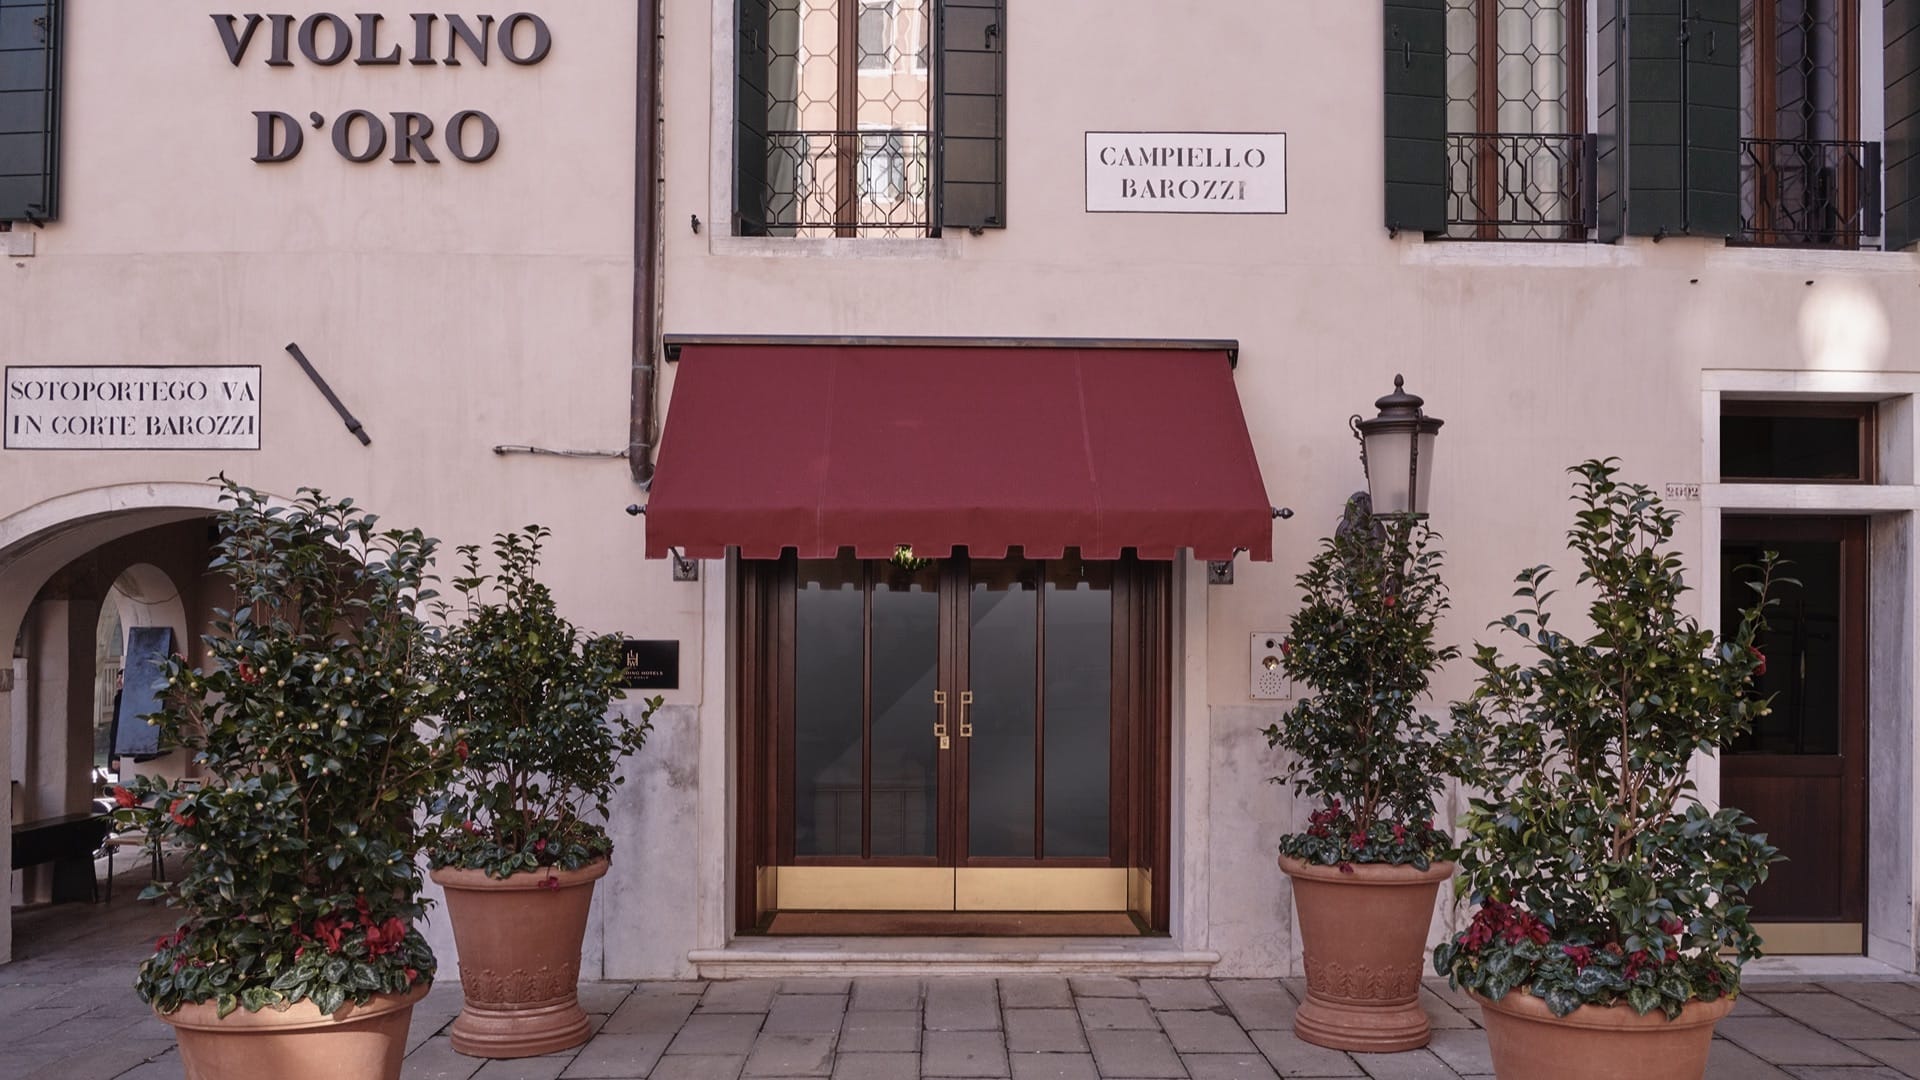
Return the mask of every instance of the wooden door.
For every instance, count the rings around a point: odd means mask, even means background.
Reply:
[[[1788,563],[1779,573],[1795,582],[1777,584],[1767,627],[1756,644],[1767,660],[1756,691],[1772,697],[1771,712],[1722,757],[1722,802],[1746,811],[1786,858],[1752,896],[1753,915],[1771,952],[1861,952],[1863,947],[1866,892],[1867,521],[1863,518],[1728,517],[1723,530],[1723,625],[1730,627],[1754,594],[1746,585],[1763,550],[1777,551]]]

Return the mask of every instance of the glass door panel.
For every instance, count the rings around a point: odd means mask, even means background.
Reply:
[[[968,857],[1033,858],[1036,854],[1036,770],[1039,565],[1022,559],[972,563],[968,601],[968,667],[961,696],[961,734],[967,757]]]
[[[862,783],[865,716],[864,655],[864,566],[857,560],[846,558],[832,561],[806,561],[799,564],[795,607],[794,766],[794,804],[795,854],[811,856],[860,856],[862,847]]]
[[[876,565],[872,596],[871,692],[872,696],[870,855],[932,857],[938,855],[938,744],[931,734],[938,719],[934,693],[940,684],[940,569],[936,563],[904,568],[890,563]]]
[[[1105,857],[1110,854],[1113,616],[1112,589],[1113,563],[1066,559],[1047,562],[1044,595],[1044,679],[1041,707],[1044,824],[1042,855],[1046,857]]]

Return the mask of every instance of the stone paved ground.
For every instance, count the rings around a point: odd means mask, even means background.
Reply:
[[[808,1077],[860,1080],[931,1078],[1259,1080],[1276,1077],[1372,1077],[1378,1080],[1451,1080],[1491,1071],[1472,1005],[1435,982],[1422,997],[1436,1027],[1431,1048],[1407,1054],[1349,1056],[1300,1043],[1289,1031],[1299,985],[1293,980],[927,977],[588,984],[581,995],[596,1024],[596,1036],[576,1053],[491,1063],[455,1054],[443,1030],[460,1007],[457,985],[440,983],[416,1009],[405,1073],[408,1080],[558,1080],[562,1078],[647,1078],[665,1080]],[[164,912],[127,900],[138,888],[122,888],[112,906],[69,905],[15,914],[16,963],[0,968],[0,1080],[47,1077],[56,1080],[180,1080],[183,1074],[169,1028],[151,1015],[129,988],[131,971],[169,921]],[[1720,1024],[1708,1072],[1711,1080],[1873,1080],[1920,1076],[1920,980],[1856,979],[1798,982],[1756,979],[1732,1016]]]

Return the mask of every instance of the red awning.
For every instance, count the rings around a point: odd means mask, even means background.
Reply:
[[[671,547],[692,558],[722,558],[730,545],[749,558],[773,558],[790,548],[803,558],[828,558],[849,547],[861,558],[887,558],[905,544],[919,557],[944,557],[961,546],[977,557],[1000,558],[1016,546],[1031,558],[1054,558],[1073,547],[1089,558],[1109,559],[1131,548],[1142,558],[1169,560],[1183,547],[1204,559],[1228,559],[1242,549],[1259,561],[1272,558],[1272,514],[1225,353],[1213,350],[882,345],[684,344],[646,517],[646,555],[661,559]]]

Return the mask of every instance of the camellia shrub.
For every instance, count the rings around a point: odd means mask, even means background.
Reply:
[[[1457,649],[1436,644],[1436,622],[1448,606],[1435,534],[1418,518],[1374,518],[1365,494],[1350,499],[1340,526],[1297,580],[1303,596],[1282,649],[1283,670],[1312,691],[1265,732],[1270,745],[1288,751],[1286,775],[1274,779],[1319,802],[1306,831],[1282,837],[1281,853],[1312,864],[1375,863],[1411,865],[1423,870],[1451,853],[1450,839],[1433,821],[1435,801],[1454,770],[1434,719],[1417,708],[1437,665],[1456,656]]]
[[[453,769],[453,782],[437,801],[438,825],[430,851],[431,866],[481,870],[496,879],[543,868],[578,869],[610,855],[613,846],[604,826],[611,797],[624,778],[615,775],[619,761],[643,747],[659,697],[646,700],[640,717],[631,720],[609,709],[620,692],[624,667],[620,637],[587,635],[558,613],[551,591],[535,577],[549,529],[536,525],[496,536],[491,549],[499,568],[494,576],[482,573],[478,546],[463,546],[464,572],[450,583],[465,601],[436,651],[438,678],[448,697],[442,711],[441,749]]]
[[[1590,595],[1587,636],[1576,638],[1549,627],[1550,569],[1537,566],[1518,575],[1520,610],[1496,623],[1528,656],[1527,664],[1506,661],[1492,645],[1477,649],[1478,687],[1452,714],[1468,781],[1488,794],[1471,800],[1456,887],[1478,906],[1468,927],[1435,950],[1435,968],[1458,985],[1495,1000],[1517,990],[1531,993],[1562,1017],[1585,1003],[1677,1015],[1690,1000],[1713,1000],[1737,991],[1741,963],[1760,954],[1745,900],[1778,855],[1738,809],[1709,810],[1697,800],[1687,770],[1696,753],[1721,750],[1768,708],[1750,694],[1751,679],[1765,660],[1753,646],[1776,569],[1770,555],[1754,583],[1755,600],[1725,637],[1717,637],[1679,609],[1686,587],[1671,543],[1678,516],[1647,487],[1618,481],[1616,460],[1592,460],[1574,468],[1577,511],[1568,544],[1583,566],[1576,584]]]
[[[435,595],[427,586],[436,542],[415,530],[378,529],[376,516],[308,489],[285,507],[225,479],[213,571],[232,585],[235,607],[216,611],[202,668],[171,658],[161,710],[151,718],[209,774],[197,789],[146,776],[115,792],[120,820],[187,849],[186,869],[178,881],[150,884],[142,898],[163,897],[183,916],[140,969],[136,985],[143,999],[165,1013],[188,1003],[215,1002],[220,1015],[310,1000],[325,1014],[380,993],[404,993],[433,978],[434,956],[413,923],[423,915],[416,813],[437,785],[433,749],[415,730],[434,696],[426,667],[428,632],[416,609]]]

